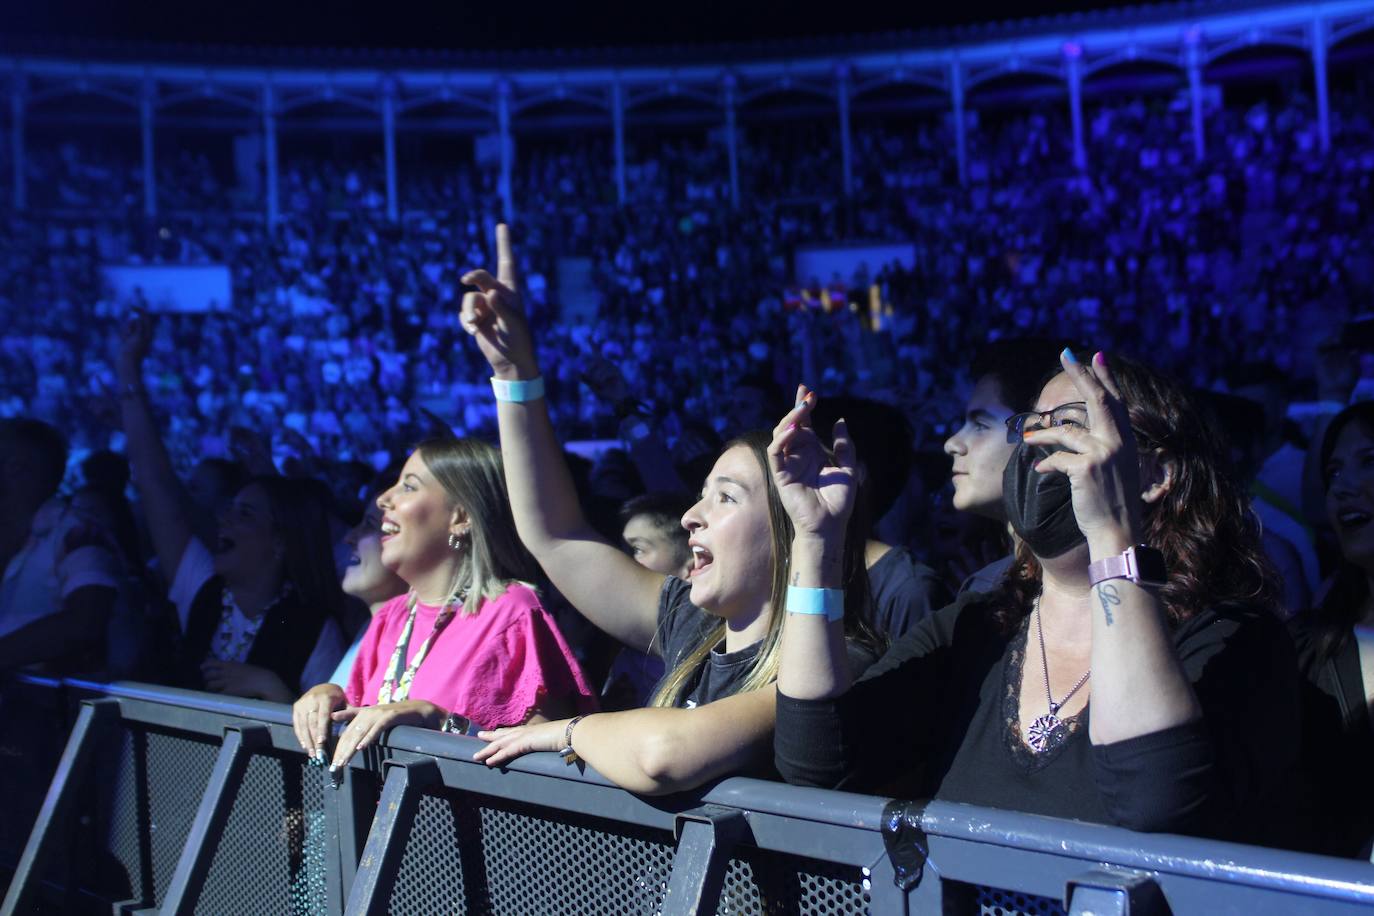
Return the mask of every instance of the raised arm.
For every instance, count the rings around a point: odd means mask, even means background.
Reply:
[[[518,534],[554,584],[577,609],[601,629],[628,645],[647,650],[656,631],[658,597],[665,577],[645,569],[599,537],[583,517],[571,476],[561,453],[543,396],[522,400],[498,400],[498,418],[503,465]],[[520,299],[508,227],[497,226],[498,278],[481,269],[467,274],[462,281],[479,289],[464,296],[461,322],[486,357],[498,382],[530,381],[541,377]]]
[[[576,754],[608,779],[633,792],[652,795],[688,790],[719,777],[752,769],[769,758],[776,705],[776,689],[771,686],[734,695],[695,708],[647,708],[590,715],[577,720],[571,731],[571,746]],[[490,743],[474,757],[494,767],[529,752],[562,750],[571,720],[560,721],[478,733]]]
[[[1061,426],[1027,432],[1027,443],[1062,448],[1038,464],[1041,473],[1062,472],[1070,479],[1074,514],[1087,540],[1092,562],[1113,556],[1142,541],[1141,517],[1142,491],[1146,499],[1160,498],[1173,482],[1166,456],[1158,453],[1150,460],[1155,473],[1142,483],[1141,464],[1126,409],[1103,354],[1096,354],[1091,364],[1079,364],[1066,349],[1062,359],[1064,370],[1087,406],[1089,427]],[[1156,732],[1200,719],[1202,710],[1177,655],[1165,618],[1165,608],[1154,591],[1123,578],[1105,580],[1092,588],[1092,713],[1088,729],[1093,745],[1105,745]]]
[[[794,528],[788,608],[783,627],[778,688],[784,696],[805,700],[837,697],[849,687],[851,676],[845,644],[843,616],[803,612],[821,607],[813,602],[828,592],[832,607],[843,608],[843,574],[845,531],[858,487],[854,449],[842,419],[835,424],[833,456],[828,454],[809,423],[816,396],[801,385],[797,405],[775,428],[768,455],[774,480]],[[791,599],[793,589],[800,589],[795,607]]]
[[[123,323],[117,367],[121,412],[132,476],[143,506],[152,540],[163,574],[169,582],[174,576],[193,532],[185,507],[188,501],[184,488],[174,469],[154,420],[143,379],[143,366],[151,339],[152,327],[150,320],[141,310],[135,310]]]

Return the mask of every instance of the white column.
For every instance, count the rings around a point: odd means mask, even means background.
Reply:
[[[850,68],[846,64],[836,70],[836,90],[837,94],[842,158],[842,190],[846,198],[852,196],[853,187],[852,168],[852,140],[850,130]]]
[[[961,185],[966,185],[968,180],[967,155],[967,148],[962,65],[955,59],[950,64],[950,88],[955,130],[955,141],[958,176]]]
[[[397,186],[397,173],[395,144],[396,84],[394,79],[388,77],[383,80],[381,91],[385,170],[387,219],[393,222],[397,221],[399,217]]]
[[[1320,145],[1323,154],[1329,153],[1331,142],[1327,63],[1329,36],[1329,25],[1325,19],[1318,18],[1313,21],[1312,40],[1312,56],[1314,71],[1314,84],[1316,96]]]
[[[740,198],[739,189],[736,111],[737,79],[731,74],[727,74],[723,81],[726,122],[726,134],[728,158],[730,198],[732,207],[738,208]]]
[[[1066,65],[1070,105],[1074,165],[1080,171],[1086,170],[1086,152],[1084,142],[1081,92],[1082,92],[1081,46],[1076,42],[1065,42],[1063,49]]]
[[[1201,162],[1205,157],[1205,140],[1203,110],[1203,89],[1201,73],[1201,35],[1198,27],[1191,27],[1185,35],[1185,52],[1191,104],[1191,129],[1196,162]]]
[[[265,188],[267,219],[269,226],[275,224],[279,218],[278,159],[276,123],[276,102],[274,88],[269,84],[263,87],[263,115],[264,137]]]
[[[626,187],[624,136],[624,94],[622,85],[617,81],[612,84],[611,90],[614,145],[614,168],[618,203],[623,206],[627,198]]]
[[[498,189],[503,205],[503,218],[507,224],[513,222],[512,175],[511,122],[510,101],[512,90],[510,83],[504,79],[497,82],[497,107],[500,165],[500,173]]]
[[[156,86],[152,78],[146,78],[142,84],[140,96],[140,113],[144,210],[145,216],[152,217],[156,215],[157,207],[154,138],[154,126],[156,91]]]
[[[13,204],[16,211],[26,210],[25,118],[26,112],[26,76],[16,73],[11,89],[11,146],[13,193]]]

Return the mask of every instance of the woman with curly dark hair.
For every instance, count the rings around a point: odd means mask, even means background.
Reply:
[[[1290,843],[1292,822],[1281,809],[1292,804],[1298,690],[1294,652],[1272,610],[1278,593],[1244,495],[1224,472],[1215,434],[1179,386],[1128,360],[1081,359],[1065,349],[1060,370],[1044,384],[1034,410],[1008,419],[1008,439],[1018,445],[1004,471],[1004,508],[1021,541],[1015,567],[997,592],[966,595],[915,628],[856,684],[833,660],[838,631],[817,616],[788,614],[780,669],[776,740],[777,767],[790,782],[920,798],[928,797],[1158,831],[1202,834],[1263,843]],[[824,585],[824,569],[843,537],[832,537],[819,551],[812,578]],[[815,451],[814,436],[791,433],[779,453]],[[818,459],[817,474],[833,475],[837,469]]]
[[[1336,535],[1342,561],[1318,596],[1314,609],[1290,622],[1305,680],[1303,750],[1305,772],[1314,791],[1313,803],[1319,852],[1368,859],[1374,830],[1374,793],[1367,778],[1374,764],[1374,730],[1371,726],[1374,692],[1374,523],[1374,402],[1360,402],[1346,408],[1328,424],[1320,445],[1319,458],[1328,519]]]

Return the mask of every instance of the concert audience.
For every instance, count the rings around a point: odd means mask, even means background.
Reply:
[[[1299,690],[1293,649],[1274,614],[1278,590],[1241,491],[1224,475],[1216,436],[1179,386],[1139,364],[1097,353],[1090,362],[1064,350],[1061,370],[1044,385],[1031,411],[1004,424],[1017,449],[1004,472],[1003,501],[1019,540],[1015,564],[996,592],[967,594],[911,631],[856,683],[838,659],[839,628],[790,603],[778,680],[777,766],[789,782],[918,798],[930,797],[1165,832],[1193,833],[1274,845],[1307,841],[1297,822],[1297,747],[1272,742],[1273,728],[1297,734]],[[773,439],[774,473],[781,488],[828,480],[833,499],[788,502],[789,512],[829,517],[800,570],[800,584],[822,592],[844,587],[834,567],[845,536],[839,510],[852,507],[855,458],[848,442],[830,458],[809,426],[805,404]],[[1138,564],[1111,567],[1129,552]]]
[[[497,226],[498,277],[479,269],[463,278],[479,289],[465,296],[461,320],[492,368],[511,505],[521,537],[558,590],[594,624],[630,647],[662,656],[667,670],[648,707],[572,718],[513,729],[487,729],[478,734],[490,743],[474,756],[492,767],[533,751],[558,751],[567,759],[581,758],[624,788],[651,794],[684,790],[731,772],[765,772],[774,713],[781,601],[788,579],[792,533],[769,481],[762,432],[748,433],[727,445],[704,483],[700,498],[682,517],[694,558],[688,581],[645,568],[598,536],[582,513],[548,413],[540,365],[522,309],[508,228]],[[869,595],[858,541],[852,541],[846,631],[861,638],[845,645],[859,671],[874,657],[864,646]]]
[[[448,438],[423,442],[411,453],[394,484],[375,500],[381,512],[380,563],[408,586],[408,591],[389,600],[374,614],[345,684],[322,683],[306,692],[293,706],[293,724],[303,749],[322,764],[330,722],[349,722],[335,746],[330,769],[342,768],[357,750],[371,745],[383,731],[399,723],[467,731],[469,722],[486,729],[593,711],[597,705],[575,657],[532,586],[538,571],[517,537],[504,484],[501,453],[479,440]]]

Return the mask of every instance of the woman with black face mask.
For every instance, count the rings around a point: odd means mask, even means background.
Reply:
[[[1008,419],[1008,437],[1018,445],[1004,471],[1004,508],[1021,541],[1014,566],[998,591],[968,595],[922,622],[853,685],[841,660],[842,633],[822,615],[789,612],[783,634],[775,749],[778,769],[789,782],[915,798],[935,798],[1132,827],[1282,845],[1296,842],[1294,819],[1281,809],[1294,795],[1297,676],[1293,651],[1274,613],[1278,587],[1262,553],[1246,497],[1224,473],[1214,432],[1180,388],[1137,363],[1096,355],[1089,361],[1066,350],[1031,411]],[[780,431],[775,474],[785,474],[789,462],[832,478],[850,456],[827,457],[803,416],[796,420],[804,432]],[[842,544],[818,545],[812,571],[795,555],[792,568],[811,584],[824,584],[826,565]]]

